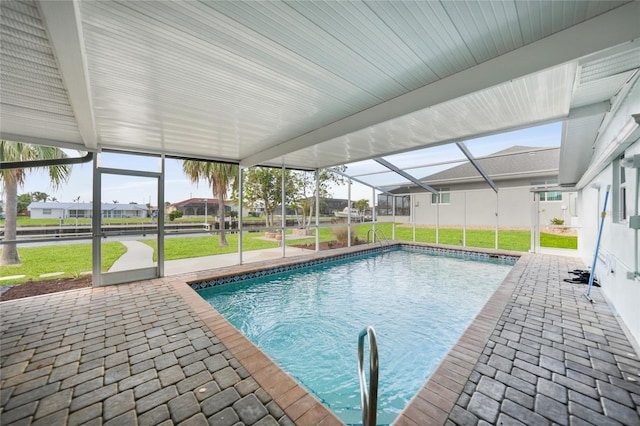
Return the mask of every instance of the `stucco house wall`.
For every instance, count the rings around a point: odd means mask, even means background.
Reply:
[[[460,226],[495,227],[497,218],[499,227],[520,228],[527,228],[531,226],[533,208],[535,210],[534,195],[531,191],[531,185],[515,187],[500,187],[497,195],[491,188],[468,190],[453,190],[449,192],[450,203],[437,205],[432,203],[430,193],[419,193],[413,194],[412,210],[415,215],[415,223],[419,225]],[[541,226],[549,225],[553,218],[564,219],[566,225],[571,225],[577,213],[575,208],[577,193],[562,193],[562,201],[540,201],[539,222]],[[412,216],[397,216],[395,221],[411,223]],[[392,216],[379,216],[378,221],[392,221]]]
[[[542,226],[550,225],[553,218],[564,220],[567,226],[575,225],[577,212],[576,205],[577,194],[573,192],[561,193],[558,200],[547,201],[545,193],[537,211],[532,188],[549,187],[549,193],[559,194],[553,187],[557,187],[558,175],[559,148],[542,148],[514,146],[488,157],[477,159],[479,163],[491,178],[498,189],[497,194],[469,162],[435,173],[419,180],[444,193],[441,204],[432,203],[432,194],[415,185],[391,190],[398,195],[408,195],[412,196],[411,214],[403,219],[396,217],[397,221],[414,222],[418,225],[468,227],[490,227],[513,228],[530,228],[535,220]],[[392,216],[382,216],[380,220],[392,220]]]
[[[30,217],[34,219],[50,219],[54,218],[55,219],[66,218],[66,210],[63,208],[34,208],[30,210]]]

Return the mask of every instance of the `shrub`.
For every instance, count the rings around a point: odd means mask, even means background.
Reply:
[[[182,217],[182,212],[179,210],[175,210],[169,213],[169,219],[170,221],[174,221],[177,218]]]
[[[346,244],[348,240],[348,227],[346,226],[341,226],[333,228],[333,233],[337,241],[341,243]],[[356,231],[352,226],[351,231],[351,241],[352,243],[356,242]]]

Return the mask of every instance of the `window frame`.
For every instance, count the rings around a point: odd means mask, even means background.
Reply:
[[[435,194],[431,193],[431,205],[451,205],[451,195],[450,188],[446,188],[437,188],[439,193]]]
[[[627,207],[627,185],[626,172],[623,165],[624,153],[617,158],[612,162],[613,172],[613,187],[611,195],[612,199],[612,222],[617,223],[626,224],[628,220]]]

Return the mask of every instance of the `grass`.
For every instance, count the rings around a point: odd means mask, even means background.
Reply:
[[[27,275],[27,277],[16,280],[0,281],[0,286],[28,280],[40,280],[40,274],[64,271],[66,276],[76,276],[82,272],[91,270],[91,244],[86,244],[63,245],[19,248],[19,253],[24,265],[13,267],[0,267],[0,276]],[[165,239],[165,260],[172,260],[238,252],[238,234],[227,234],[228,247],[219,247],[219,236],[215,235]],[[530,233],[526,231],[516,231],[507,230],[498,232],[499,249],[519,251],[528,251],[530,244]],[[470,247],[495,248],[495,232],[491,230],[475,230],[471,229],[466,231],[466,245]],[[558,248],[577,249],[577,237],[553,234],[540,233],[541,246]],[[263,232],[243,234],[243,250],[247,251],[279,247],[279,242],[262,240]],[[117,242],[103,243],[103,261],[102,270],[106,271],[126,250],[124,246]],[[439,229],[438,240],[439,244],[460,245],[464,235],[462,229]],[[432,228],[416,228],[416,242],[436,243],[436,230]],[[396,227],[395,239],[401,241],[413,241],[413,229],[409,227]],[[352,228],[359,240],[365,241],[372,224],[358,224]],[[324,227],[319,230],[321,241],[336,240],[335,229]],[[315,244],[315,236],[307,238],[287,240],[287,245]],[[383,231],[387,238],[392,239],[392,224],[378,224],[376,228]],[[156,240],[141,240],[154,249],[154,261],[158,261]]]
[[[523,231],[503,230],[498,232],[498,248],[506,250],[521,251],[528,251],[530,247],[530,231]],[[466,234],[466,246],[484,248],[495,248],[495,231],[487,230],[467,229]],[[577,237],[553,234],[541,233],[540,242],[542,247],[577,249]],[[438,230],[438,244],[462,245],[463,237],[463,230],[455,228],[444,228]],[[436,228],[416,228],[416,242],[436,243]],[[409,227],[396,227],[395,239],[401,241],[413,241],[413,229]],[[375,227],[382,230],[389,240],[393,237],[391,224],[380,224]],[[358,238],[366,240],[368,231],[372,225],[358,225]]]
[[[92,267],[92,247],[90,243],[17,248],[23,265],[0,267],[0,277],[19,275],[27,275],[24,278],[0,281],[0,285],[12,284],[31,280],[38,281],[45,279],[55,279],[65,277],[78,277],[82,272],[91,271]],[[118,242],[110,242],[102,244],[102,270],[107,271],[120,256],[126,252],[125,246]],[[55,272],[64,272],[63,275],[45,278],[41,278],[40,275]]]
[[[235,253],[238,251],[238,234],[227,234],[226,237],[228,244],[227,248],[219,246],[219,237],[217,234],[197,237],[173,238],[169,238],[164,240],[165,250],[165,260],[172,260],[222,254]],[[278,247],[280,243],[263,240],[258,238],[263,236],[263,233],[249,233],[244,235],[243,242],[243,250],[247,251]],[[154,249],[154,261],[157,261],[157,243],[155,239],[153,240],[140,240]]]

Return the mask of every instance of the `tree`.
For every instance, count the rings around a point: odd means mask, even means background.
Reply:
[[[229,187],[234,184],[238,173],[238,166],[233,164],[188,160],[183,161],[183,171],[192,182],[197,184],[201,179],[206,181],[212,190],[214,198],[218,197],[218,219],[220,226],[220,235],[219,246],[228,246],[224,230],[225,226],[225,208],[224,203]]]
[[[284,204],[282,198],[282,169],[263,167],[255,167],[250,169],[245,173],[244,190],[244,197],[252,208],[260,207],[264,208],[266,224],[267,227],[273,227],[273,218],[276,207],[282,203],[282,212],[286,215],[286,198]],[[295,188],[291,170],[285,170],[285,193],[293,195],[295,192]]]
[[[354,204],[354,208],[360,213],[364,215],[364,213],[369,206],[369,200],[367,199],[360,199],[362,200],[355,201]]]
[[[301,225],[309,226],[315,213],[315,208],[316,192],[321,197],[327,197],[331,196],[330,191],[331,185],[343,185],[345,179],[342,175],[336,172],[344,173],[346,166],[341,166],[328,169],[320,169],[318,173],[318,186],[316,187],[315,173],[302,171],[293,173],[295,176],[294,181],[296,186],[295,197],[295,205],[301,208],[302,216],[302,221]]]
[[[30,205],[33,200],[33,199],[30,193],[26,193],[18,196],[17,201],[17,215],[23,215],[27,214],[28,210],[28,206]]]
[[[0,170],[0,180],[4,186],[6,213],[4,235],[5,240],[15,240],[17,232],[18,188],[23,185],[27,172],[33,170],[29,168],[7,169]],[[44,160],[48,159],[65,158],[66,154],[59,148],[26,144],[0,140],[0,160],[4,162],[19,161]],[[51,184],[54,189],[58,188],[62,183],[66,182],[71,172],[71,165],[58,165],[45,168],[48,172]],[[7,243],[3,247],[0,257],[0,266],[17,265],[21,263],[15,243]]]
[[[46,193],[38,191],[37,191],[30,193],[32,200],[36,202],[45,202],[49,199],[49,195]]]

